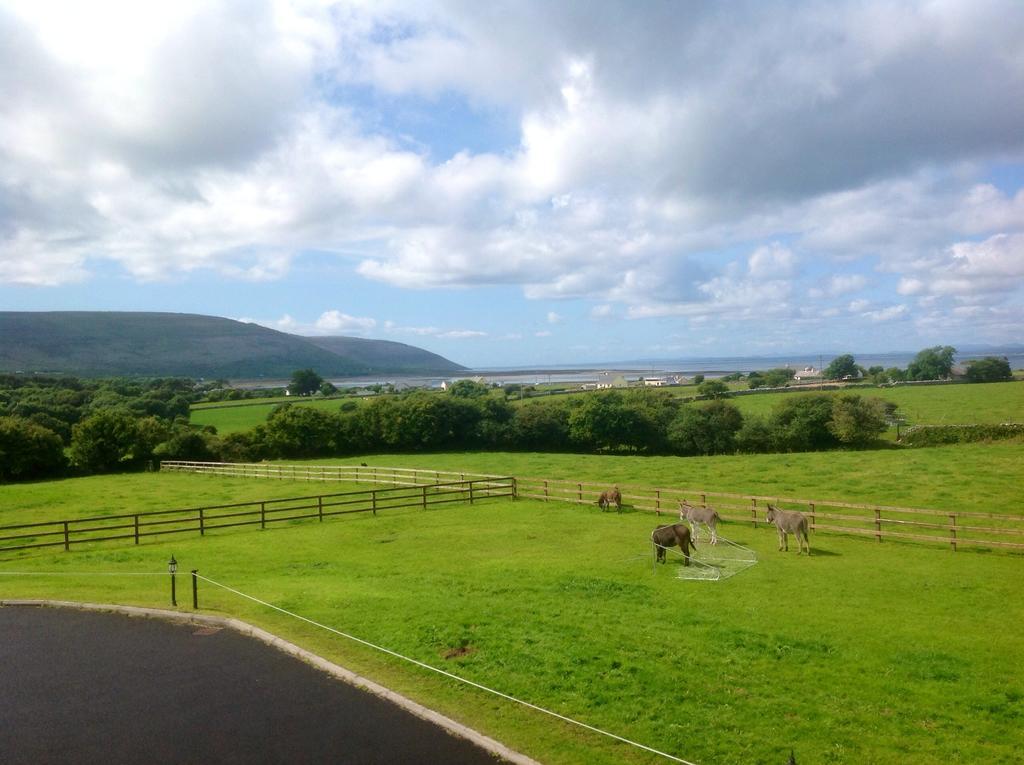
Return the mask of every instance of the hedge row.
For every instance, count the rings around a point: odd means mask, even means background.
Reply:
[[[1012,439],[1024,437],[1024,423],[1005,423],[1001,424],[940,425],[916,426],[906,430],[900,442],[913,447],[921,447]]]

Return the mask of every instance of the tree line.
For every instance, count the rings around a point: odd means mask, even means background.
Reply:
[[[358,407],[353,401],[336,412],[286,404],[277,407],[264,423],[248,431],[209,439],[208,449],[231,461],[358,455],[366,453],[474,449],[686,456],[746,452],[799,451],[868,445],[885,430],[887,413],[896,407],[877,399],[851,394],[812,393],[779,402],[769,417],[745,416],[733,403],[722,399],[690,403],[648,390],[606,391],[565,399],[530,402],[516,407],[503,396],[482,386],[471,395],[459,395],[470,386],[457,387],[445,395],[422,392],[375,398]]]
[[[709,401],[688,402],[647,389],[590,393],[584,396],[512,404],[509,392],[466,380],[457,381],[446,393],[419,391],[378,396],[362,405],[346,399],[335,412],[285,404],[276,408],[266,422],[247,432],[219,436],[212,427],[199,428],[188,423],[190,403],[221,395],[222,382],[199,383],[182,378],[81,380],[65,377],[0,375],[0,481],[30,480],[65,475],[140,469],[162,459],[249,461],[265,459],[358,455],[364,453],[462,449],[674,455],[801,451],[869,445],[883,431],[895,405],[850,393],[806,394],[780,402],[768,417],[744,415],[727,400],[728,388],[721,380],[701,381],[697,391]],[[922,351],[904,373],[915,379],[940,379],[949,375],[955,349],[940,346]],[[968,379],[979,382],[1012,379],[1007,361],[992,357],[968,363]],[[297,370],[289,387],[293,395],[334,392],[311,370]],[[773,370],[749,375],[751,387],[789,380],[789,371]],[[833,375],[856,361],[839,357]]]
[[[105,472],[142,467],[159,454],[176,452],[183,444],[204,440],[211,433],[203,434],[189,424],[190,405],[204,396],[207,387],[188,379],[164,378],[146,380],[126,378],[83,380],[72,377],[0,375],[0,481],[29,480],[78,473]]]

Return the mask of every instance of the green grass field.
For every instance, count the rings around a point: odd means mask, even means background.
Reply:
[[[1024,419],[1024,385],[1014,382],[976,385],[908,386],[890,388],[860,388],[850,391],[859,395],[879,397],[897,404],[900,412],[906,416],[908,425],[1020,422]],[[265,421],[276,404],[285,403],[337,411],[343,400],[296,399],[292,398],[257,404],[242,401],[235,405],[218,405],[216,409],[200,405],[192,407],[191,422],[200,425],[214,425],[221,434],[247,430]],[[765,393],[731,398],[744,414],[768,415],[779,401],[802,393]],[[694,386],[660,392],[666,395],[695,395]],[[523,402],[527,405],[547,400],[541,397]],[[567,394],[577,396],[591,394]]]
[[[272,399],[265,403],[242,402],[235,404],[223,404],[215,406],[194,406],[191,410],[190,419],[193,424],[204,426],[211,425],[217,428],[218,433],[223,434],[248,430],[265,421],[276,406],[284,403],[336,412],[344,402],[361,400],[356,398],[342,399],[338,398],[332,399],[302,398],[288,397],[290,398]]]
[[[762,561],[734,578],[716,583],[678,580],[676,562],[653,570],[647,539],[656,519],[638,512],[601,514],[596,507],[497,500],[271,528],[175,537],[135,547],[98,546],[80,551],[5,556],[0,571],[61,571],[70,577],[0,577],[0,598],[46,597],[166,607],[169,587],[164,577],[91,577],[86,572],[162,571],[172,551],[184,570],[196,567],[207,577],[424,662],[697,763],[784,762],[792,747],[800,763],[1015,763],[1024,744],[1024,644],[1020,554],[966,552],[815,534],[811,558],[776,552],[774,531],[727,523],[720,532],[755,549]],[[1024,514],[1018,503],[1022,446],[997,444],[928,449],[683,459],[524,454],[451,454],[362,457],[369,463],[765,493],[792,493],[850,500],[993,509]],[[483,731],[546,763],[649,763],[665,761],[387,657],[204,583],[200,606],[254,622]],[[344,486],[170,474],[137,474],[0,487],[0,523],[298,495]]]
[[[888,388],[861,388],[850,390],[855,394],[880,398],[898,405],[900,411],[907,419],[907,425],[980,424],[1024,421],[1024,386],[1017,382],[1002,383],[922,386],[899,386]],[[801,393],[766,393],[731,398],[743,413],[767,416],[778,402]]]

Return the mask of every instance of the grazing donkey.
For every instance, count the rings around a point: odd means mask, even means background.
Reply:
[[[620,491],[617,486],[613,486],[612,489],[602,492],[599,497],[598,502],[602,512],[606,510],[613,504],[616,506],[617,512],[621,512],[622,500]]]
[[[709,507],[697,507],[689,504],[684,500],[679,502],[679,517],[681,521],[689,521],[693,540],[697,540],[699,536],[698,531],[698,524],[703,523],[710,531],[710,545],[717,545],[717,522],[721,519],[717,511]]]
[[[774,524],[777,528],[779,540],[779,550],[788,551],[788,534],[793,532],[798,542],[798,554],[803,551],[804,543],[807,548],[807,554],[810,555],[810,548],[808,534],[808,522],[803,513],[796,511],[785,511],[768,504],[767,515],[767,521]]]
[[[689,527],[683,523],[657,527],[651,534],[651,538],[656,550],[656,562],[665,562],[667,548],[678,545],[684,556],[684,566],[690,566],[690,549],[696,550],[696,546],[692,540]]]

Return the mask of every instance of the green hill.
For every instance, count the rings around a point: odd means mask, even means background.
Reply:
[[[402,343],[341,336],[327,336],[325,337],[306,337],[305,340],[323,349],[339,355],[369,369],[404,374],[448,374],[467,369],[438,355],[420,348]]]
[[[390,341],[359,340],[351,346],[360,350],[349,357],[344,351],[345,343],[339,343],[336,351],[305,338],[230,319],[192,314],[136,312],[0,312],[0,372],[46,372],[90,376],[176,376],[241,379],[288,378],[295,369],[312,368],[325,377],[388,373],[425,374],[455,371],[463,367],[426,351]],[[329,338],[348,342],[354,338]]]

